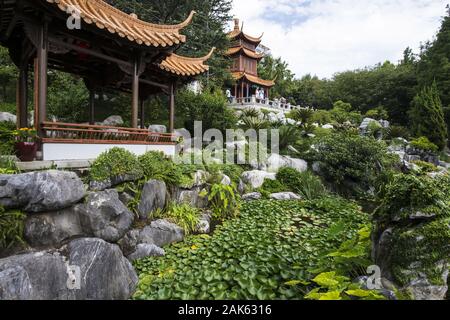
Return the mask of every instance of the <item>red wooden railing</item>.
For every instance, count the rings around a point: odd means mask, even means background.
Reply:
[[[149,130],[108,126],[95,125],[75,124],[51,122],[43,122],[41,128],[43,133],[42,140],[43,143],[69,143],[92,144],[146,144],[150,145],[163,144],[176,144],[176,137],[172,134],[150,132]]]

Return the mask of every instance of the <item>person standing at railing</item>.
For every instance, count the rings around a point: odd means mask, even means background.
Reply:
[[[233,99],[233,97],[231,93],[231,90],[229,89],[227,89],[225,93],[228,101],[230,103],[232,103]]]

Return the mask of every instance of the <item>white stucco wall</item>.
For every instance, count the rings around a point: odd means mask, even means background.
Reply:
[[[114,147],[123,148],[137,155],[141,155],[149,151],[161,151],[170,156],[175,156],[175,145],[136,145],[114,144],[74,144],[52,143],[45,143],[43,146],[43,161],[68,160],[78,160],[95,159],[102,153]]]

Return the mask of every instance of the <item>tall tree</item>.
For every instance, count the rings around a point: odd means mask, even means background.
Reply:
[[[440,91],[440,95],[442,102],[445,107],[450,107],[450,6],[447,6],[448,10],[447,15],[443,18],[441,27],[434,41],[426,43],[422,48],[418,70],[419,83],[423,86],[428,86],[435,81]]]
[[[414,98],[413,105],[410,114],[410,118],[412,133],[418,137],[423,136],[427,137],[432,142],[438,146],[441,150],[445,148],[448,136],[447,133],[447,127],[445,122],[443,109],[436,83],[434,81],[431,87],[426,87]]]
[[[276,84],[272,90],[271,97],[278,97],[292,98],[292,94],[293,84],[294,75],[289,68],[288,64],[280,58],[274,58],[271,54],[265,56],[258,65],[258,73],[260,77],[266,79],[271,80],[276,79]]]

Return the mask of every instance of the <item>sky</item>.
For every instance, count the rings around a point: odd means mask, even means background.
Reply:
[[[272,55],[288,62],[291,70],[299,77],[308,74],[316,75],[322,78],[331,78],[334,73],[366,67],[388,60],[395,63],[402,59],[404,48],[411,47],[415,53],[419,52],[420,44],[433,39],[441,24],[441,18],[446,14],[446,5],[450,0],[234,0],[233,15],[244,23],[244,32],[254,36],[260,36],[264,31],[263,44],[271,49]]]

